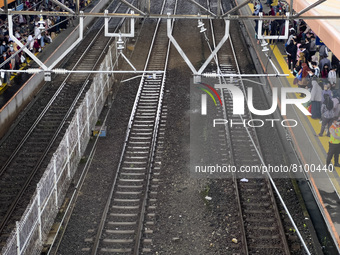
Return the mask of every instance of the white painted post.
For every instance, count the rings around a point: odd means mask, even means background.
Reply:
[[[20,242],[20,234],[19,230],[20,226],[19,228],[19,223],[20,222],[16,221],[16,228],[17,244],[17,255],[21,255]]]
[[[91,131],[90,130],[90,124],[89,109],[89,100],[87,95],[86,100],[86,108],[87,122],[88,133],[89,135]]]
[[[54,183],[55,197],[56,201],[55,202],[57,210],[58,208],[58,197],[57,182],[57,173],[56,164],[56,160],[55,156],[53,160],[54,164],[53,170],[54,172]]]
[[[111,48],[110,53],[111,68],[111,70],[114,70],[115,64],[114,63],[116,62],[113,62],[113,58],[116,56],[113,56],[114,50],[114,48]],[[112,75],[112,79],[114,79],[115,75],[113,73]]]
[[[69,179],[71,178],[70,169],[70,153],[69,138],[69,132],[66,136],[67,153],[67,163],[66,161],[67,167],[67,175]]]
[[[41,198],[40,196],[41,186],[39,182],[37,185],[37,199],[38,213],[39,235],[39,239],[41,243],[42,241],[42,231],[41,214],[41,200],[40,202]]]
[[[106,59],[105,57],[106,63],[106,70],[110,71],[108,70],[110,70],[110,66],[109,55],[106,55]],[[110,76],[108,73],[106,76],[106,83],[109,84],[109,80]],[[110,51],[110,45],[109,47],[109,53]]]
[[[100,77],[100,82],[101,94],[101,98],[103,102],[104,100],[104,86],[105,88],[104,82],[103,75],[101,72]]]
[[[77,139],[78,147],[79,155],[81,155],[81,149],[80,138],[80,134],[79,119],[79,112],[78,110],[76,115],[77,119]]]
[[[112,54],[112,48],[110,44],[109,49],[109,55],[111,67],[110,69],[113,70],[114,66],[113,67]]]
[[[98,118],[97,113],[97,93],[96,95],[97,88],[96,90],[97,83],[97,79],[94,79],[94,95],[93,95],[95,99],[94,102],[95,106],[94,104],[94,108],[95,112],[94,111],[95,119],[96,119]]]

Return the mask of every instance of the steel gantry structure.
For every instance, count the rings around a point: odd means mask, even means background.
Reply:
[[[244,20],[248,19],[255,20],[259,20],[259,24],[264,20],[286,20],[286,25],[291,20],[298,18],[303,19],[339,19],[340,15],[334,16],[304,16],[303,14],[313,8],[327,0],[320,0],[306,8],[298,13],[294,14],[292,8],[287,13],[280,16],[266,16],[265,18],[260,14],[259,16],[251,15],[239,15],[233,14],[253,0],[247,0],[233,8],[225,13],[221,13],[221,9],[220,0],[218,0],[217,11],[216,13],[209,10],[194,0],[187,0],[200,8],[204,14],[199,13],[195,15],[191,14],[174,14],[170,13],[164,14],[156,14],[150,13],[150,8],[146,13],[135,6],[123,0],[119,0],[123,3],[129,6],[133,11],[130,13],[110,13],[106,10],[102,13],[84,13],[79,10],[79,0],[76,0],[76,7],[74,11],[69,8],[62,3],[56,0],[51,1],[61,7],[62,12],[48,11],[18,11],[8,9],[8,5],[7,0],[4,0],[4,9],[0,9],[0,13],[8,15],[9,27],[11,38],[18,43],[21,48],[20,51],[24,50],[27,54],[31,55],[27,48],[28,43],[24,45],[17,41],[13,34],[12,17],[17,14],[26,15],[38,15],[57,16],[76,17],[80,19],[79,35],[79,39],[69,48],[67,52],[73,49],[83,39],[82,28],[83,30],[82,22],[85,17],[92,17],[105,18],[105,35],[119,38],[126,37],[131,37],[134,33],[134,25],[132,24],[135,19],[160,18],[167,19],[169,23],[173,19],[197,19],[200,23],[203,20],[224,19],[226,28],[224,37],[219,46],[223,46],[229,35],[229,30],[230,20]],[[45,72],[45,80],[50,80],[51,73],[67,73],[75,71],[61,69],[53,69],[62,58],[58,58],[50,67],[45,66],[36,56],[32,56],[33,60],[40,66],[40,68],[21,70],[7,70],[1,69],[4,64],[0,64],[0,71],[3,72],[19,72],[34,73]],[[122,34],[120,35],[108,33],[108,20],[112,18],[124,18],[131,19],[131,30],[129,34]],[[204,74],[205,64],[197,71],[195,70],[185,54],[179,46],[173,36],[171,31],[168,31],[168,37],[192,71],[198,83],[200,80],[200,76],[206,76],[211,74]],[[104,70],[92,71],[90,72],[119,73],[145,73],[134,68],[130,71]],[[219,47],[212,52],[208,59],[212,59],[217,54]],[[286,33],[279,39],[288,39],[288,26],[286,26]],[[122,57],[133,67],[133,66],[122,53]],[[159,70],[155,70],[148,73],[159,73]],[[287,76],[283,74],[272,74],[276,76]],[[293,0],[290,0],[290,6],[293,6]],[[261,35],[261,39],[267,39],[267,37]],[[259,35],[261,33],[259,25]]]

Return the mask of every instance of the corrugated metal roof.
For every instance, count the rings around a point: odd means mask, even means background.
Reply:
[[[340,19],[330,19],[326,20],[316,19],[305,19],[306,23],[310,26],[314,33],[316,33],[333,53],[340,59]],[[325,16],[340,15],[340,0],[328,0],[324,2],[307,12],[300,17],[303,18],[303,15],[318,16],[323,15]],[[318,0],[294,0],[293,5],[293,9],[298,12],[304,9],[317,1]]]

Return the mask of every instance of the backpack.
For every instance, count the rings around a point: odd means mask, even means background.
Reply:
[[[334,106],[333,104],[333,100],[330,98],[328,98],[326,102],[324,103],[326,103],[326,107],[328,110],[332,110]]]
[[[321,45],[319,49],[319,55],[323,57],[328,57],[328,50],[326,46],[325,45]]]

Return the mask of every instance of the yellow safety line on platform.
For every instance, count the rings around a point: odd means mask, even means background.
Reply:
[[[313,133],[310,129],[306,129],[307,134],[310,138],[314,138],[315,139],[311,139],[312,143],[318,146],[314,146],[314,147],[317,151],[318,155],[325,161],[326,160],[326,156],[325,152],[329,151],[328,150],[328,142],[329,138],[325,135],[322,137],[316,137],[315,134],[318,135],[320,132],[321,128],[321,124],[318,120],[312,119],[309,115],[308,119],[315,133]],[[271,45],[271,48],[281,68],[284,73],[289,74],[288,79],[288,81],[291,87],[297,87],[297,86],[293,84],[294,76],[295,75],[291,74],[286,61],[284,57],[281,53],[278,47]],[[330,177],[338,193],[340,193],[340,185],[333,173],[332,174],[331,172]],[[317,144],[316,138],[319,138],[320,142],[321,143],[324,150],[324,152]],[[340,175],[340,168],[336,167],[335,169],[338,175]],[[305,128],[307,123],[306,123],[303,118],[299,118],[304,122],[303,124]]]
[[[248,3],[248,7],[249,7],[251,13],[254,13],[254,4],[252,3]]]
[[[319,191],[318,187],[317,187],[313,177],[310,172],[307,174],[312,185],[325,214],[325,217],[330,225],[331,230],[337,242],[337,245],[340,246],[340,238],[331,217]],[[288,66],[285,62],[283,57],[279,50],[277,50],[273,46],[272,49],[277,60],[280,64],[281,67],[284,72],[290,74],[290,70],[288,70]],[[306,159],[304,157],[293,132],[291,129],[292,134],[292,138],[297,147],[296,147],[301,158],[302,162],[307,163]],[[339,189],[337,188],[339,187],[338,183],[334,177],[333,173],[328,173],[329,178],[334,187],[337,191],[337,194]],[[309,136],[310,138],[311,139],[316,138],[313,133],[313,135]],[[308,127],[308,125],[304,125],[306,122],[302,125],[305,127]],[[317,155],[325,155],[324,151],[323,153]],[[320,146],[315,147],[321,150]],[[294,86],[294,85],[290,83],[289,82],[290,86]],[[288,76],[294,78],[294,76],[292,75]],[[303,120],[305,118],[300,118],[302,122]],[[308,133],[306,129],[307,135],[309,135]],[[334,181],[332,180],[335,180],[335,184],[334,186]],[[288,79],[287,81],[291,80],[292,79]],[[312,132],[310,129],[310,133]],[[331,175],[332,177],[329,176]]]

